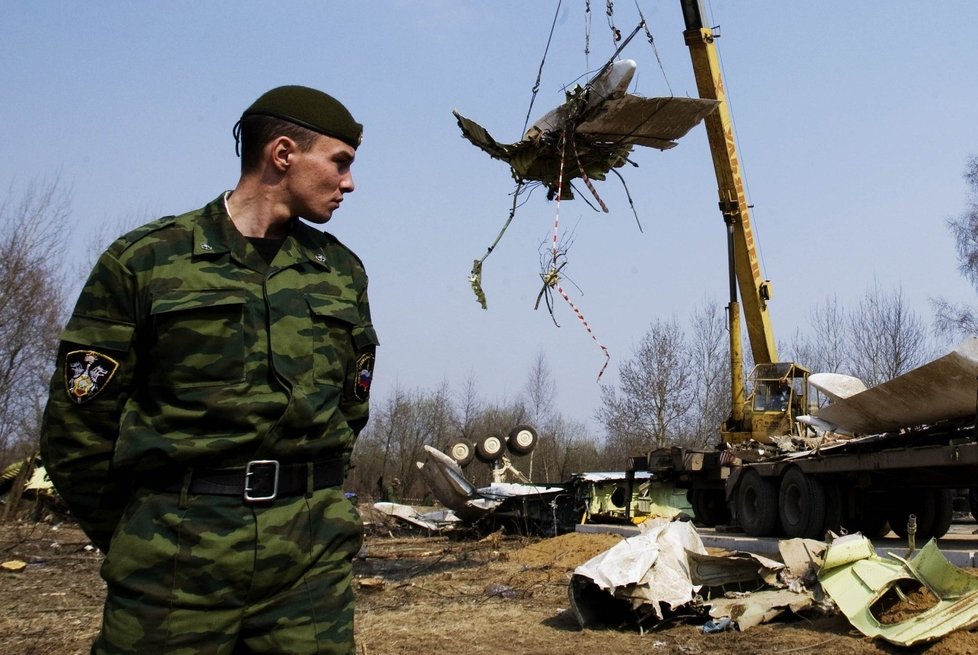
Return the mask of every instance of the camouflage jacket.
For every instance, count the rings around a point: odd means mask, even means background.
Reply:
[[[198,211],[154,221],[116,240],[99,259],[64,330],[41,435],[42,458],[56,487],[96,545],[107,546],[136,477],[183,474],[188,467],[230,467],[258,458],[302,461],[341,456],[348,459],[356,435],[366,423],[376,337],[367,300],[367,277],[359,259],[336,239],[297,220],[270,266],[235,228],[220,197]]]

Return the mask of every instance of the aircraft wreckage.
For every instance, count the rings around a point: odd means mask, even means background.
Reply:
[[[547,186],[551,199],[560,190],[561,199],[573,199],[571,180],[579,178],[586,180],[604,180],[608,172],[624,165],[635,145],[664,150],[675,147],[678,140],[716,108],[718,101],[700,98],[667,97],[647,98],[626,92],[637,67],[635,60],[611,61],[589,82],[568,92],[566,101],[533,123],[520,141],[507,144],[496,141],[484,127],[454,111],[464,137],[492,157],[508,163],[517,182],[537,181]]]
[[[627,92],[637,66],[634,60],[611,60],[584,86],[577,85],[567,93],[565,101],[533,123],[517,143],[500,143],[483,126],[453,110],[464,138],[494,158],[507,163],[517,184],[509,217],[496,239],[481,259],[475,260],[469,278],[477,299],[485,310],[488,304],[481,284],[483,263],[499,242],[515,214],[520,193],[524,185],[532,183],[544,184],[550,199],[568,200],[574,198],[572,180],[581,179],[604,212],[609,210],[591,180],[604,180],[610,171],[624,181],[616,170],[624,165],[636,145],[665,150],[675,147],[677,141],[718,107],[716,99],[668,97],[647,98]],[[549,273],[543,274],[546,289],[556,285],[559,253],[554,251]]]
[[[675,516],[688,505],[682,492],[676,498],[672,489],[663,495],[648,484],[650,475],[639,475],[639,484],[630,495],[626,472],[594,472],[574,474],[564,483],[532,484],[514,468],[507,456],[493,462],[493,483],[479,489],[467,479],[458,460],[430,446],[425,446],[426,459],[416,464],[433,495],[465,525],[489,530],[503,526],[517,533],[541,536],[551,536],[574,531],[576,525],[583,522],[608,524],[632,522],[624,517]],[[440,528],[455,528],[458,523],[444,522]],[[507,482],[509,476],[520,478],[524,482]]]

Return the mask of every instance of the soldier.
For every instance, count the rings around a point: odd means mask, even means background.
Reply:
[[[96,653],[353,653],[351,563],[362,542],[362,523],[341,487],[355,438],[366,422],[376,339],[367,299],[367,278],[361,261],[335,238],[297,219],[324,225],[354,186],[350,171],[363,129],[339,101],[315,89],[290,85],[268,91],[245,110],[234,131],[241,148],[241,176],[237,186],[197,211],[156,220],[120,238],[102,255],[89,278],[63,334],[42,433],[42,457],[56,487],[93,543],[106,554],[101,573],[108,586],[101,631],[92,649]]]

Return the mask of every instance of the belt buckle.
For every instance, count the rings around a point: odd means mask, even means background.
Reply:
[[[243,498],[247,502],[259,502],[273,500],[277,497],[280,465],[277,460],[253,460],[248,462],[245,468],[245,481]]]

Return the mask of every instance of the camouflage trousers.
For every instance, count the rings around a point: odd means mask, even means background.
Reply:
[[[137,491],[113,537],[100,573],[108,585],[101,632],[91,651],[98,654],[124,653],[186,655],[255,653],[344,654],[354,653],[353,625],[352,560],[362,544],[362,525],[357,511],[339,488],[326,488],[305,496],[281,498],[266,504],[246,504],[238,497],[172,494],[145,490]]]

